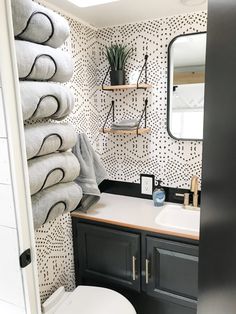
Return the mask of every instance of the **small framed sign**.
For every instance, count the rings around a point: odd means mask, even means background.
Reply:
[[[140,178],[141,194],[143,195],[147,195],[152,196],[154,188],[155,182],[155,176],[153,175],[146,174],[142,174],[141,173]]]

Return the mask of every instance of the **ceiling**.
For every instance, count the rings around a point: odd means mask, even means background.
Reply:
[[[65,11],[77,17],[81,20],[89,24],[98,28],[124,24],[129,23],[138,22],[151,19],[156,19],[161,17],[198,11],[207,10],[207,2],[201,5],[187,6],[183,5],[180,0],[122,0],[115,2],[88,8],[80,8],[66,0],[46,0],[46,2],[60,8]]]

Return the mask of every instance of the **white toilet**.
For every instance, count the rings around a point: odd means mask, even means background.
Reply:
[[[131,303],[122,295],[112,290],[104,288],[89,286],[79,286],[72,292],[65,292],[64,287],[60,287],[42,306],[42,313],[47,314],[136,314],[135,310]]]

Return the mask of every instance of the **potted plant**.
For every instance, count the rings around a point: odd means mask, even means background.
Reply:
[[[111,85],[124,85],[125,83],[125,67],[127,60],[130,56],[132,53],[132,48],[128,49],[126,45],[120,44],[113,44],[107,47],[106,48],[106,56],[110,65],[111,71],[110,70],[110,75]]]

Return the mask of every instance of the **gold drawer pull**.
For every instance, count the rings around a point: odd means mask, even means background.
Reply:
[[[146,284],[150,283],[149,282],[149,261],[150,260],[146,259],[146,264],[145,275],[146,279],[145,277],[146,281]]]
[[[132,271],[133,281],[137,280],[136,279],[136,258],[134,255],[132,258]]]

